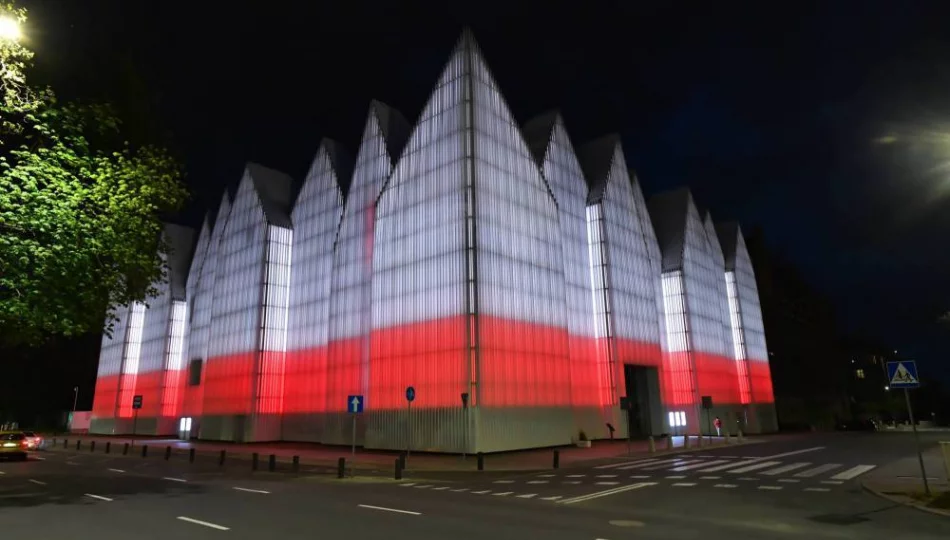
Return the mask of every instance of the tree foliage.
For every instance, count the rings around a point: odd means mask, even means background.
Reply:
[[[109,332],[115,319],[115,307],[155,295],[155,284],[166,278],[162,258],[168,247],[161,241],[161,214],[178,210],[186,199],[179,165],[163,147],[135,146],[123,141],[121,123],[109,105],[59,102],[51,88],[30,88],[25,77],[33,54],[19,43],[0,40],[0,81],[4,97],[0,110],[0,343],[35,343],[53,335],[71,336],[102,328],[105,313],[105,330]],[[0,3],[0,10],[25,21],[25,11]]]

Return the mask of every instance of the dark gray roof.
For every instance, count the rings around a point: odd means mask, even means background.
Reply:
[[[289,215],[290,214],[293,183],[291,177],[284,173],[255,163],[247,163],[246,170],[252,181],[257,194],[260,200],[268,223],[278,226],[288,228],[292,227]]]
[[[524,124],[522,131],[531,153],[536,162],[539,166],[543,164],[555,127],[560,120],[560,112],[553,110],[542,114],[530,120]]]
[[[354,164],[354,160],[341,144],[334,140],[329,138],[324,138],[321,142],[321,149],[326,152],[328,158],[333,171],[336,176],[338,186],[343,194],[347,193],[352,176]]]
[[[620,137],[616,134],[611,134],[589,142],[581,147],[577,152],[578,158],[589,187],[588,204],[601,201],[605,191],[614,157],[620,145]]]
[[[741,231],[737,222],[717,223],[715,227],[724,257],[726,270],[735,270],[737,253],[739,238]]]
[[[691,195],[687,187],[654,195],[648,202],[648,208],[657,238],[662,257],[662,272],[676,270],[682,268],[684,243],[689,209],[691,202]]]
[[[393,164],[401,155],[404,148],[408,141],[411,130],[411,126],[402,114],[394,108],[384,103],[377,100],[372,100],[370,106],[370,114],[375,116],[385,142],[388,154]]]
[[[186,296],[186,286],[189,269],[194,250],[195,230],[189,227],[175,224],[165,224],[164,231],[165,241],[169,247],[167,261],[169,286],[173,300],[184,300]]]

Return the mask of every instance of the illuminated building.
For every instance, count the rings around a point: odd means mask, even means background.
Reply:
[[[609,424],[619,437],[701,430],[700,397],[711,394],[717,415],[747,418],[750,405],[760,414],[747,428],[770,429],[771,394],[754,279],[738,230],[725,228],[721,248],[712,221],[702,221],[686,191],[646,203],[616,135],[574,149],[560,115],[550,113],[518,126],[471,36],[466,32],[457,45],[414,126],[384,104],[372,102],[357,157],[352,163],[337,143],[324,139],[295,199],[288,176],[249,164],[233,196],[225,195],[215,217],[204,222],[186,281],[183,330],[170,323],[184,351],[160,362],[150,346],[103,344],[95,431],[126,430],[111,419],[125,417],[131,398],[147,390],[140,372],[131,384],[122,384],[126,357],[164,368],[166,384],[160,405],[163,421],[148,425],[149,432],[239,441],[287,440],[347,444],[354,438],[368,448],[485,452],[565,444],[579,437],[606,438]],[[134,337],[143,314],[148,329],[151,309],[136,303],[123,318],[124,335]],[[349,396],[361,396],[364,413],[352,420]],[[410,407],[405,390],[416,390]]]

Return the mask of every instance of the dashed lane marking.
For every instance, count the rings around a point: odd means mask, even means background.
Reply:
[[[465,492],[469,490],[471,488],[460,488],[458,489],[453,489],[450,491],[455,492]]]
[[[392,508],[375,506],[371,505],[358,504],[357,506],[363,508],[396,513],[412,515],[421,515],[421,513],[419,512],[397,509]]]
[[[609,496],[625,492],[655,485],[655,482],[643,482],[619,487],[566,499],[559,502],[561,504],[572,504]]]
[[[423,484],[422,485],[418,485],[414,486],[415,488],[420,489],[424,489],[428,488],[433,487],[433,485]]]
[[[493,496],[507,496],[513,494],[514,492],[509,491],[507,492],[502,492],[494,493]]]
[[[606,474],[602,475],[597,475],[596,478],[615,478],[619,475],[613,474]]]
[[[843,481],[831,480],[825,480],[820,482],[820,483],[825,484],[836,485],[840,485],[844,483]]]
[[[617,485],[621,482],[615,481],[601,481],[599,482],[595,482],[595,485]]]
[[[538,477],[543,478],[552,478],[556,476],[557,475],[551,474],[540,474],[542,475],[538,475]]]
[[[721,476],[702,476],[698,478],[702,480],[717,480],[721,479]]]
[[[797,479],[781,478],[783,479],[778,479],[778,482],[785,483],[799,483],[800,481],[801,480]]]
[[[784,488],[781,486],[776,486],[764,485],[762,486],[758,486],[759,491],[760,490],[769,490],[774,491],[781,490]]]
[[[547,497],[544,497],[539,500],[550,501],[556,501],[562,498],[562,496],[551,496]]]
[[[647,479],[651,477],[651,475],[632,475],[628,478],[635,479]]]
[[[28,481],[35,484],[40,485],[47,485],[47,483],[45,482],[33,479],[29,479]]]
[[[672,486],[675,487],[692,487],[697,485],[696,483],[690,482],[680,482],[676,483],[673,483]]]
[[[581,484],[581,481],[563,481],[562,484],[576,485]]]
[[[736,484],[716,484],[715,483],[714,488],[725,488],[729,489],[733,488],[737,488],[739,486]]]
[[[270,492],[265,490],[252,489],[248,488],[238,487],[233,487],[234,490],[245,492],[263,494],[270,494]]]
[[[547,480],[533,480],[525,482],[528,484],[546,484],[550,482]]]
[[[126,471],[121,469],[109,468],[107,470],[112,472],[121,473],[125,473]]]
[[[185,479],[173,477],[163,477],[164,481],[165,480],[182,483],[184,483],[188,481]]]
[[[510,484],[514,483],[514,480],[497,480],[492,483],[499,484]]]
[[[491,493],[491,490],[483,490],[479,491],[476,491],[470,492],[474,494],[480,494],[478,495],[484,494]]]
[[[672,475],[670,476],[666,476],[667,479],[684,479],[687,477],[683,475]]]
[[[187,522],[219,530],[223,530],[226,531],[231,528],[220,525],[184,516],[178,516],[176,519]]]
[[[569,475],[566,475],[566,478],[581,478],[587,476],[584,474],[573,474]]]
[[[759,479],[754,477],[740,477],[736,479],[740,481],[751,481],[756,482],[754,481],[759,481]]]
[[[450,488],[447,486],[441,486],[433,489],[433,491],[440,491],[447,490]]]
[[[528,499],[535,497],[538,494],[532,493],[528,493],[530,494],[517,495],[517,498]]]
[[[404,483],[398,484],[402,487],[410,487],[416,485],[416,483],[414,482],[407,482],[409,483]]]
[[[111,498],[106,497],[89,493],[85,493],[84,496],[99,500],[110,502],[114,500]]]
[[[828,488],[823,488],[809,487],[804,489],[804,491],[809,492],[828,492],[831,490]]]

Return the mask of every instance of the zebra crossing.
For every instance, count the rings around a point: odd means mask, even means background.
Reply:
[[[593,468],[600,473],[608,471],[618,476],[629,471],[637,474],[630,478],[643,479],[651,477],[646,472],[657,474],[664,472],[677,473],[685,473],[685,475],[666,476],[671,479],[681,479],[686,475],[716,473],[723,475],[740,474],[744,475],[751,474],[792,483],[796,480],[808,479],[815,480],[831,475],[821,482],[832,483],[842,483],[856,478],[874,469],[877,465],[861,464],[850,466],[838,463],[819,463],[800,461],[787,463],[774,456],[764,458],[731,456],[693,455],[668,458],[653,458],[601,465]],[[700,479],[718,479],[718,476],[701,476]]]

